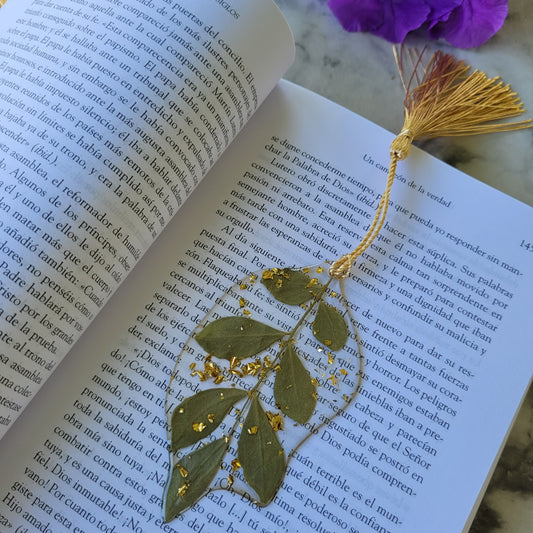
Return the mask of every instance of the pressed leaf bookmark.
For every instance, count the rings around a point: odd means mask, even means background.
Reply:
[[[163,499],[163,513],[166,521],[171,520],[195,504],[208,490],[227,489],[251,496],[260,506],[271,502],[282,485],[288,462],[301,444],[345,409],[356,396],[362,384],[364,358],[358,341],[357,326],[344,295],[343,284],[358,257],[368,249],[384,225],[397,163],[407,157],[413,141],[444,135],[465,135],[530,127],[530,120],[509,124],[492,122],[523,113],[521,101],[506,85],[479,72],[468,74],[468,67],[449,55],[436,52],[425,67],[420,53],[402,50],[396,57],[406,91],[404,127],[390,146],[390,166],[385,189],[366,235],[354,249],[333,262],[311,267],[270,268],[246,277],[223,295],[193,331],[178,358],[168,386],[165,407],[168,418],[169,472]],[[186,370],[195,381],[191,397],[180,400],[175,396],[174,380]],[[412,73],[406,82],[406,61],[411,63]]]
[[[165,517],[167,521],[194,504],[192,497],[211,489],[228,488],[236,492],[251,494],[259,504],[266,505],[272,500],[283,481],[291,456],[300,445],[349,404],[360,384],[362,372],[349,372],[347,368],[362,370],[362,360],[357,347],[355,325],[336,279],[329,274],[328,264],[298,269],[266,269],[246,277],[225,293],[195,329],[179,356],[179,369],[188,368],[191,378],[197,378],[198,391],[178,403],[167,395],[167,410],[170,414],[169,433],[171,464],[164,500]],[[253,300],[261,302],[261,311],[250,317],[247,304]],[[207,445],[211,451],[208,456],[203,450]]]

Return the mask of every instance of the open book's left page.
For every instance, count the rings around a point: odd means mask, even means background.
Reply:
[[[160,2],[106,0],[99,3],[27,0],[7,3],[2,9],[0,24],[0,388],[0,438],[48,376],[267,95],[293,59],[294,47],[290,31],[276,6],[270,1],[167,0]]]

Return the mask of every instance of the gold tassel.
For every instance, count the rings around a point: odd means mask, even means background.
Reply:
[[[499,120],[518,116],[525,112],[522,102],[515,92],[511,91],[509,85],[503,85],[499,78],[487,78],[486,74],[477,70],[469,74],[470,67],[449,54],[438,51],[434,53],[428,64],[424,69],[422,62],[424,51],[408,50],[407,54],[413,66],[413,73],[406,84],[403,54],[394,49],[395,57],[406,94],[404,102],[404,124],[400,134],[392,141],[390,149],[390,166],[385,191],[380,201],[372,223],[365,236],[356,248],[333,263],[330,268],[330,275],[339,279],[347,277],[355,261],[371,244],[382,228],[386,217],[392,185],[395,177],[397,162],[406,158],[414,141],[428,139],[441,136],[456,136],[516,130],[531,127],[531,120],[509,123],[493,123]],[[412,83],[416,83],[416,87],[411,89]]]

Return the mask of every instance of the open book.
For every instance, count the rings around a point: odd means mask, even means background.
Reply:
[[[392,134],[302,88],[279,80],[293,59],[294,45],[286,22],[270,0],[104,0],[98,3],[81,0],[11,0],[2,9],[0,21],[0,412],[2,472],[0,518],[1,531],[180,531],[455,532],[465,528],[532,375],[530,315],[532,298],[532,209],[416,150],[399,166],[385,228],[346,281],[346,294],[359,329],[365,368],[362,391],[343,415],[321,429],[298,450],[276,499],[265,509],[229,491],[214,491],[170,524],[162,524],[161,501],[167,462],[164,400],[168,377],[190,331],[226,289],[249,273],[268,267],[313,264],[335,259],[358,243],[372,218],[385,181]],[[185,397],[197,386],[189,368],[183,368],[176,382]]]

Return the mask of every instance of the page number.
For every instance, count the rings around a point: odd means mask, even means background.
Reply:
[[[525,241],[527,240],[522,239],[520,245],[520,247],[524,248],[529,251],[532,252],[533,252],[533,244],[530,242]]]

